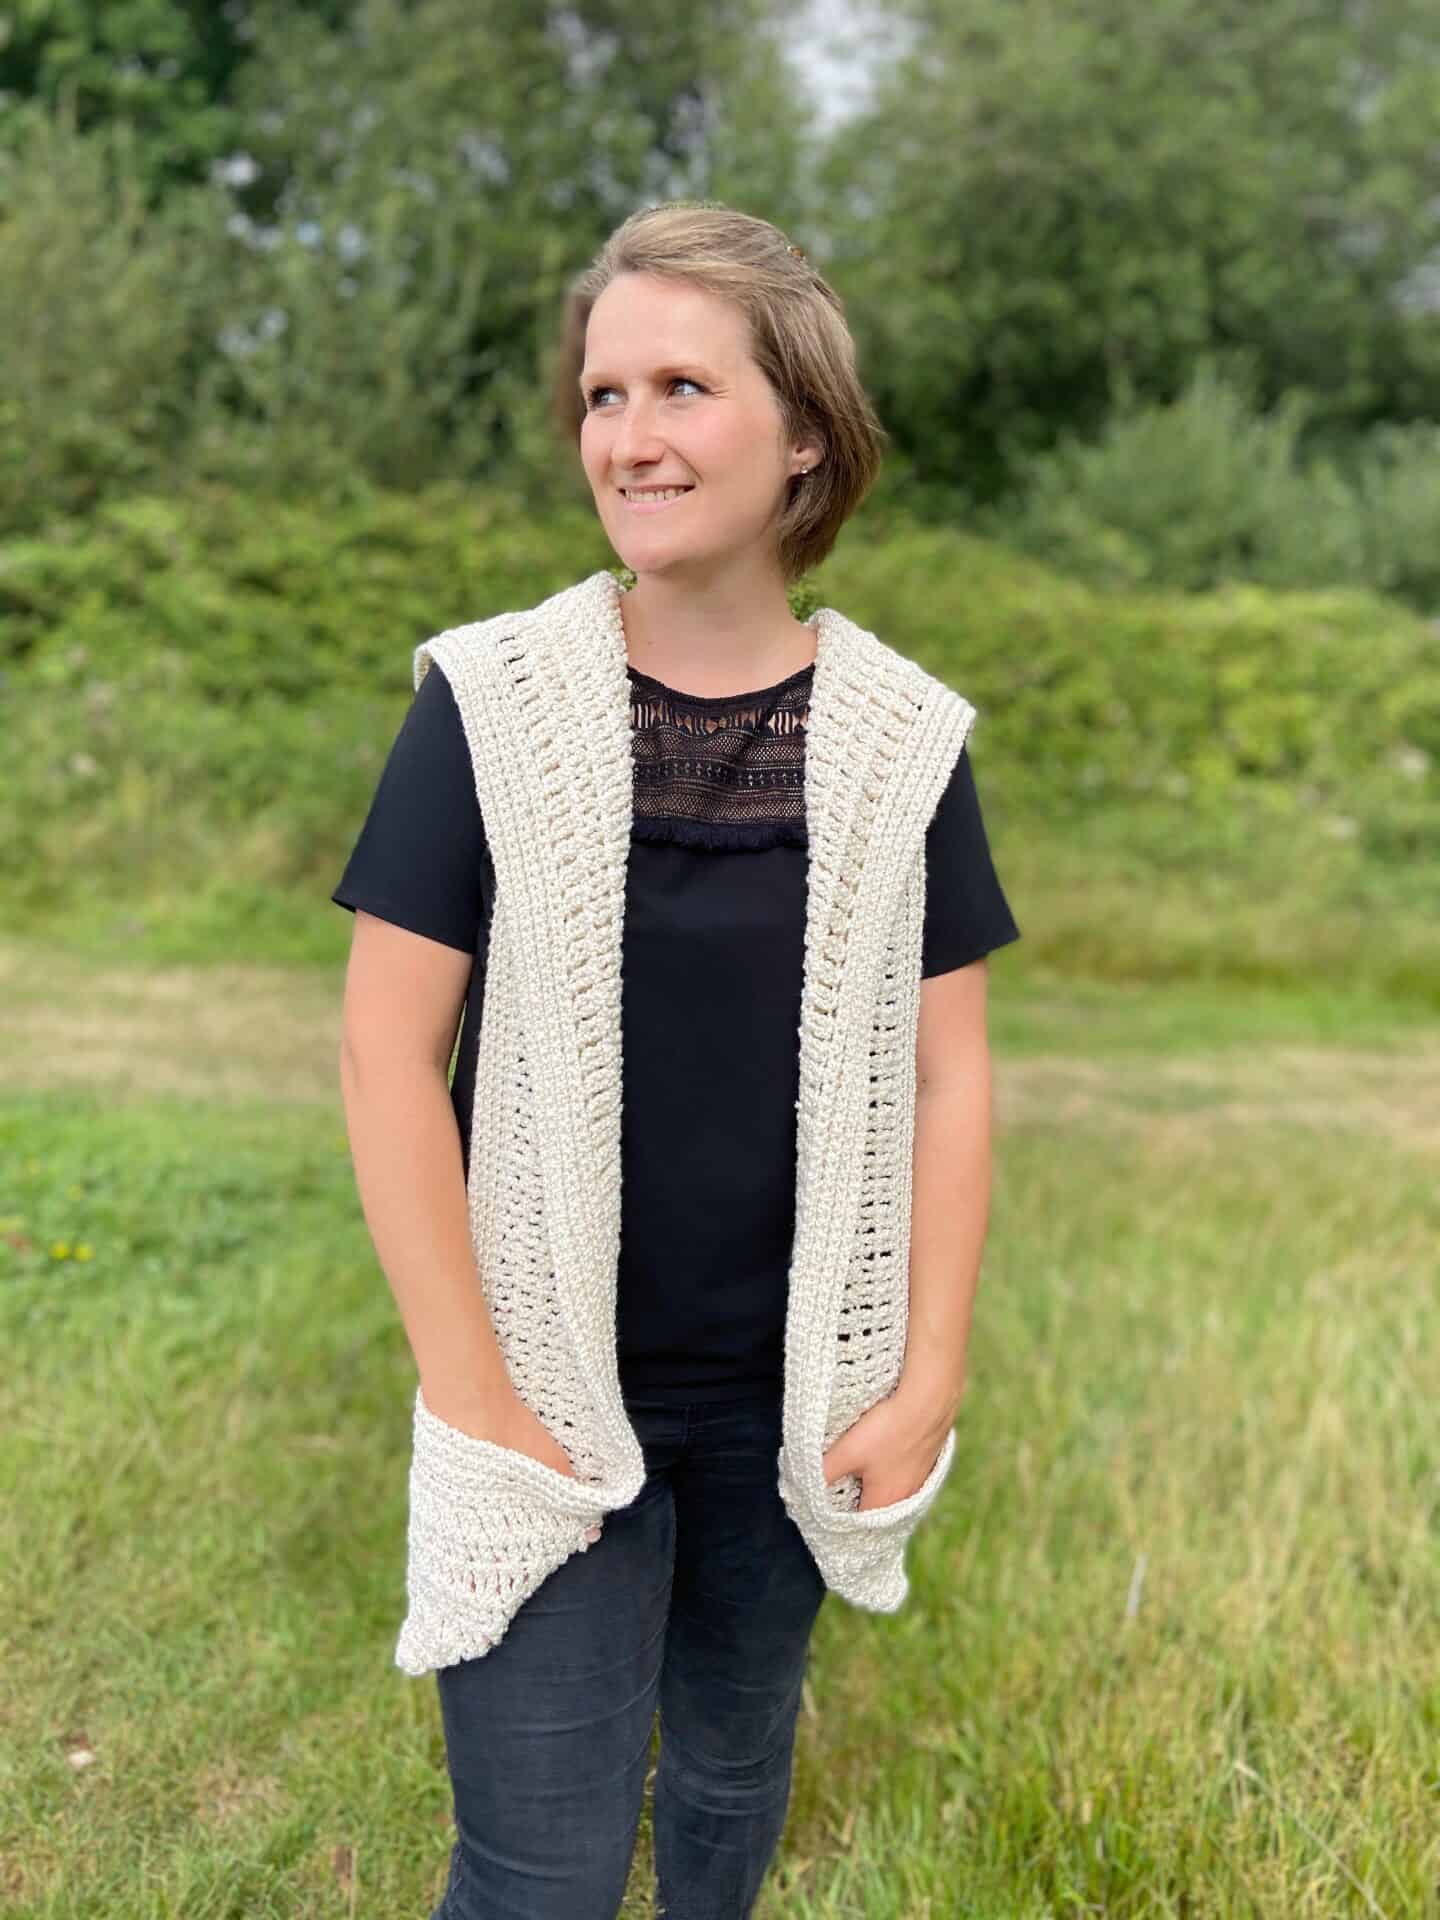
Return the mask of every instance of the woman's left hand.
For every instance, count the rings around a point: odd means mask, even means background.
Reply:
[[[917,1492],[935,1465],[948,1432],[953,1427],[960,1396],[908,1395],[899,1389],[867,1410],[824,1452],[822,1469],[827,1486],[846,1474],[857,1474],[862,1482],[858,1512],[899,1502]]]

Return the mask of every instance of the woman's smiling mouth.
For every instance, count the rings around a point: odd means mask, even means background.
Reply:
[[[694,489],[692,484],[681,488],[656,489],[652,488],[620,489],[622,497],[630,510],[642,513],[654,513],[671,505]]]

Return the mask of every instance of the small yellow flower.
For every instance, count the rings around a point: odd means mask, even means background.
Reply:
[[[94,1255],[94,1249],[90,1243],[81,1242],[76,1245],[74,1256],[77,1261],[90,1261]]]
[[[50,1250],[52,1258],[59,1259],[65,1259],[70,1257],[71,1251],[70,1243],[65,1240],[58,1240],[51,1243]]]

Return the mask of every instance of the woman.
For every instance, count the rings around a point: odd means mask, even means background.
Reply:
[[[357,913],[345,998],[342,1083],[362,1205],[417,1362],[407,1613],[396,1662],[437,1676],[458,1831],[438,1920],[614,1920],[628,1878],[658,1706],[653,1822],[658,1898],[669,1920],[749,1916],[785,1823],[806,1651],[824,1592],[885,1611],[904,1600],[903,1543],[947,1473],[989,1198],[985,954],[1019,935],[992,867],[964,742],[974,713],[957,694],[831,608],[798,621],[786,588],[823,558],[878,472],[881,440],[837,296],[770,223],[709,203],[672,203],[628,218],[570,291],[557,374],[556,415],[573,433],[607,538],[636,581],[624,594],[606,570],[534,606],[440,634],[414,651],[416,693],[334,900]]]

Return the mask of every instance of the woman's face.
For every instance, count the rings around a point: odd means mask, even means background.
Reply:
[[[580,440],[582,460],[604,528],[619,558],[637,573],[702,574],[750,555],[769,570],[776,565],[775,527],[790,474],[815,463],[812,450],[787,446],[778,399],[746,347],[744,318],[731,304],[699,288],[632,272],[615,278],[598,297],[588,319],[581,384],[586,406]],[[631,503],[626,490],[673,485],[686,489],[677,498]]]

